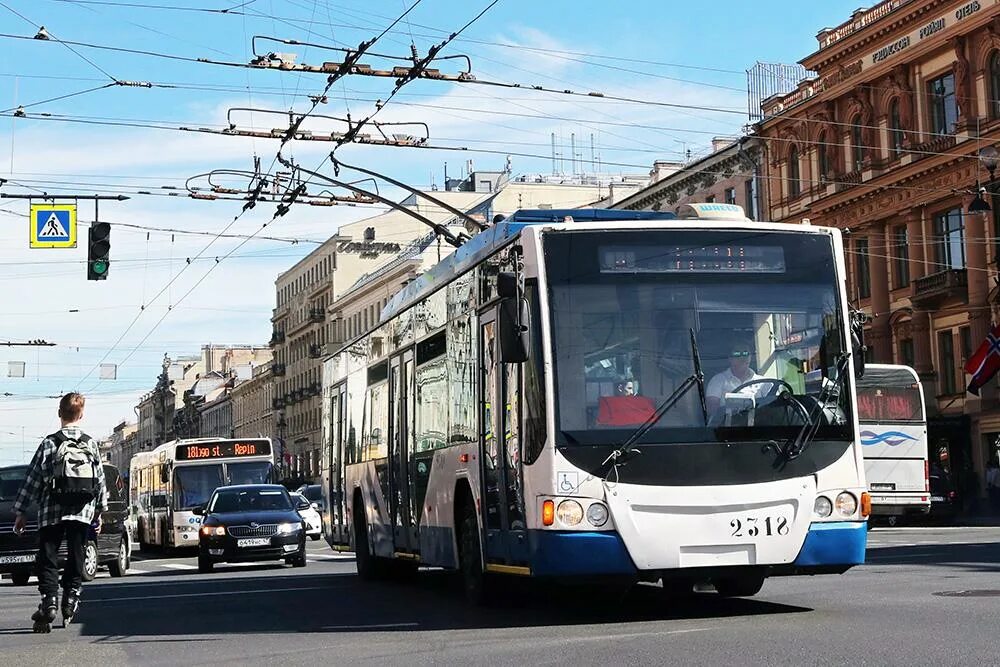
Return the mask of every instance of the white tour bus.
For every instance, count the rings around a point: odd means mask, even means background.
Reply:
[[[327,539],[335,549],[354,549],[362,578],[412,571],[419,565],[459,569],[469,598],[481,602],[501,575],[656,582],[672,594],[688,594],[696,584],[711,582],[722,595],[755,595],[768,575],[839,573],[864,561],[868,500],[855,411],[855,372],[862,372],[860,323],[849,314],[841,236],[837,229],[749,221],[738,205],[700,204],[687,207],[680,219],[670,213],[598,210],[523,210],[481,232],[391,298],[375,326],[324,361],[324,484]],[[746,362],[758,373],[747,387],[724,379],[736,368],[746,378]]]
[[[901,515],[926,514],[930,511],[930,499],[928,457],[928,437],[924,399],[921,384],[915,371],[908,366],[896,365],[867,364],[864,377],[857,381],[858,419],[860,423],[860,435],[872,505],[872,516],[885,516],[892,526]]]
[[[226,485],[268,483],[272,481],[273,459],[271,440],[264,438],[242,439],[205,438],[177,440],[162,444],[153,450],[134,454],[130,466],[130,498],[136,537],[143,549],[153,545],[168,547],[198,547],[201,517],[193,514],[192,510],[208,501],[216,488]]]

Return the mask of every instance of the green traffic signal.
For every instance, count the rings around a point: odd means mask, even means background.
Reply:
[[[95,222],[88,231],[88,269],[87,276],[88,280],[105,280],[110,267],[110,223]]]

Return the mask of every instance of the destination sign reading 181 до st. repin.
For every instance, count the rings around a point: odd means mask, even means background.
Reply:
[[[175,460],[179,461],[200,460],[265,455],[269,455],[271,451],[270,441],[265,440],[249,440],[245,441],[230,441],[183,444],[177,446]]]
[[[698,247],[670,246],[654,246],[603,246],[600,250],[600,269],[602,273],[762,273],[781,274],[786,270],[783,248],[778,246],[732,245],[715,245]]]

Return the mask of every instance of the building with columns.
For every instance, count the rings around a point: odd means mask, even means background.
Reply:
[[[856,12],[843,25],[818,33],[818,49],[800,62],[812,74],[792,92],[764,100],[758,132],[767,145],[767,186],[772,220],[839,227],[845,234],[851,301],[870,316],[866,340],[871,361],[911,364],[923,380],[929,413],[932,458],[943,462],[964,491],[984,494],[983,473],[1000,437],[1000,407],[995,380],[978,397],[965,392],[964,362],[986,337],[995,313],[1000,197],[986,194],[991,212],[975,197],[980,185],[992,179],[979,152],[1000,142],[1000,4],[962,0],[890,0]]]

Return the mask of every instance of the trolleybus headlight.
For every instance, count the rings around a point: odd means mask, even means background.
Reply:
[[[226,534],[226,530],[224,526],[203,526],[200,531],[203,536],[223,536]]]
[[[853,494],[845,491],[839,494],[836,499],[836,508],[839,515],[846,517],[853,516],[857,510],[857,500]]]
[[[575,526],[583,520],[584,514],[582,507],[576,500],[564,500],[557,506],[557,515],[561,523],[571,526]]]
[[[595,502],[588,507],[586,516],[588,521],[594,526],[597,527],[603,526],[608,520],[608,509],[601,503]]]
[[[821,518],[825,518],[831,515],[833,508],[831,501],[826,496],[818,496],[815,501],[814,506],[814,514]]]

